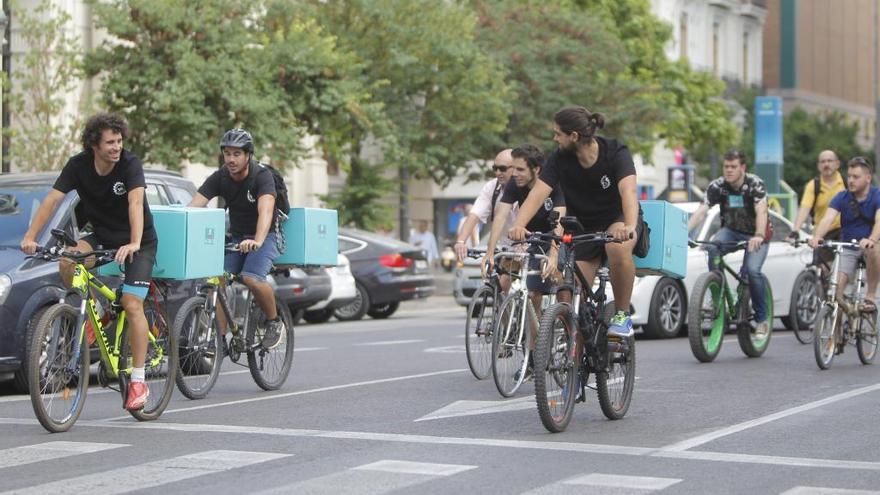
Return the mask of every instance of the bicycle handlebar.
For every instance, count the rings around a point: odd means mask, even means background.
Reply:
[[[85,252],[65,251],[63,247],[59,246],[46,247],[38,246],[35,254],[27,257],[41,259],[48,261],[54,261],[64,257],[79,262],[85,261],[88,258],[95,255],[97,262],[109,262],[113,261],[117,250],[113,249],[109,250],[96,250]]]

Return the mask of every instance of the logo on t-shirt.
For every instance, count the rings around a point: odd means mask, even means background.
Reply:
[[[256,202],[255,198],[253,196],[249,190],[248,189],[246,197],[248,201],[252,203]]]
[[[603,189],[607,189],[611,186],[611,182],[608,176],[604,174],[600,181],[600,183]]]
[[[121,182],[116,182],[113,186],[113,193],[119,196],[122,196],[126,194],[126,190],[125,185]]]
[[[545,199],[543,204],[544,210],[550,212],[553,208],[553,203],[552,199],[548,197],[548,198]]]

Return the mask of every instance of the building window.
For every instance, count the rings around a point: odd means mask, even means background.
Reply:
[[[747,85],[749,82],[749,73],[748,69],[749,65],[749,32],[744,32],[743,36],[742,57],[742,77],[743,83]]]
[[[678,21],[678,35],[679,39],[678,56],[681,58],[687,58],[687,12],[682,12],[681,17]]]
[[[720,24],[714,21],[712,31],[712,67],[713,73],[717,78],[719,75],[719,50],[720,38]]]

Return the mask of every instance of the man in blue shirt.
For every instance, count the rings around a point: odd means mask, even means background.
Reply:
[[[864,256],[867,265],[868,279],[866,298],[861,309],[865,311],[876,311],[876,305],[874,301],[880,273],[880,249],[874,249],[875,244],[880,240],[880,189],[871,185],[873,166],[866,158],[858,156],[847,162],[847,190],[838,193],[831,201],[830,205],[818,226],[809,244],[814,248],[821,243],[836,218],[840,215],[840,237],[842,241],[857,240],[861,249],[844,249],[840,259],[838,283],[836,297],[841,297],[860,256]]]

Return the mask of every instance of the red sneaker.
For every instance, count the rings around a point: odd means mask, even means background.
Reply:
[[[149,395],[149,389],[144,382],[130,382],[128,389],[128,395],[127,400],[124,406],[126,410],[133,411],[139,410],[143,408]]]

